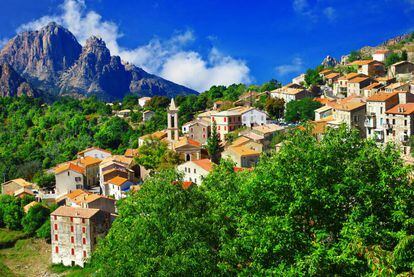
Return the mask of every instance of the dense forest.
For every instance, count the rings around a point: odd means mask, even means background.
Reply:
[[[142,189],[122,201],[119,208],[119,215],[106,238],[101,240],[89,266],[101,276],[210,276],[223,275],[262,276],[383,276],[411,276],[414,270],[414,191],[409,178],[410,169],[404,165],[399,152],[391,145],[382,148],[370,140],[362,140],[356,131],[350,131],[343,127],[338,130],[330,130],[319,143],[308,130],[295,132],[288,137],[280,151],[263,157],[254,171],[234,172],[232,164],[224,161],[204,180],[203,185],[185,190],[174,181],[180,177],[173,171],[164,171],[147,179]]]

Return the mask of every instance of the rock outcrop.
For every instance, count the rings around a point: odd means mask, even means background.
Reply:
[[[36,96],[35,90],[33,90],[28,82],[23,78],[9,65],[9,64],[5,63],[0,66],[0,97],[6,97],[21,96],[26,95],[31,97]]]
[[[325,67],[325,68],[328,67],[334,67],[338,65],[340,63],[337,60],[329,55],[322,61],[321,65]]]
[[[32,86],[45,94],[54,95],[70,95],[78,97],[84,97],[95,95],[104,100],[119,99],[130,93],[146,96],[161,95],[171,97],[181,94],[192,94],[196,91],[148,73],[138,67],[128,64],[124,64],[118,56],[111,56],[110,52],[102,39],[95,37],[88,39],[84,47],[80,45],[72,33],[58,24],[52,22],[40,30],[22,32],[8,42],[0,52],[0,64],[7,63]]]

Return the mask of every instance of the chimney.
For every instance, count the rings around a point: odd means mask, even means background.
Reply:
[[[400,91],[398,94],[399,99],[399,103],[402,104],[407,104],[407,93],[404,91]]]

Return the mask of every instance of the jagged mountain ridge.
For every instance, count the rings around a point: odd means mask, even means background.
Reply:
[[[181,94],[192,94],[196,91],[169,81],[155,75],[149,74],[142,69],[127,63],[122,63],[120,57],[111,55],[103,40],[96,37],[89,38],[83,47],[78,42],[72,32],[53,22],[39,30],[22,32],[8,42],[0,52],[0,64],[7,63],[12,67],[34,87],[40,91],[54,95],[67,95],[84,97],[95,95],[104,100],[120,99],[128,93],[132,93],[144,96],[162,95],[172,97]]]

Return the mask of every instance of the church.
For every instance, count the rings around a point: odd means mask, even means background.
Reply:
[[[168,144],[170,149],[179,154],[181,159],[184,161],[198,160],[202,158],[201,155],[202,150],[201,143],[185,136],[180,137],[179,134],[178,118],[178,114],[179,110],[175,103],[174,99],[171,99],[170,105],[167,109],[167,120],[168,124],[167,131],[167,138]]]

